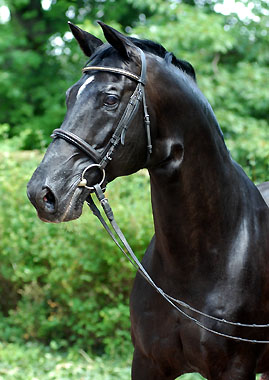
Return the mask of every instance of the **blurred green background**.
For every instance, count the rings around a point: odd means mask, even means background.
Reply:
[[[179,58],[187,60],[195,67],[198,84],[211,103],[232,154],[255,183],[268,180],[269,154],[268,139],[269,85],[269,7],[267,1],[257,0],[236,2],[204,0],[90,0],[67,1],[63,0],[0,0],[0,257],[1,261],[0,280],[0,379],[129,379],[132,349],[130,341],[128,298],[134,276],[133,268],[117,250],[90,212],[86,209],[80,220],[60,225],[43,224],[26,198],[26,185],[50,140],[50,132],[61,125],[65,112],[65,90],[79,79],[86,60],[73,39],[67,25],[68,19],[102,39],[102,33],[95,20],[99,19],[129,35],[150,39],[160,43]],[[108,187],[108,195],[120,225],[134,250],[140,259],[153,234],[148,177],[143,171],[131,177],[118,179]],[[187,375],[184,380],[200,380],[200,375]]]

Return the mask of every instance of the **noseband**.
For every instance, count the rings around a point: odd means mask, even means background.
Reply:
[[[94,165],[90,165],[84,169],[79,186],[83,186],[93,191],[93,187],[86,186],[87,181],[84,177],[85,172],[93,167],[98,167],[102,172],[104,177],[104,170],[108,163],[112,160],[112,156],[117,147],[120,143],[124,146],[126,132],[131,123],[138,111],[140,102],[142,99],[144,115],[144,119],[147,141],[147,163],[152,152],[152,147],[150,129],[150,120],[148,112],[148,108],[146,102],[145,89],[144,89],[146,81],[146,60],[144,52],[138,48],[140,52],[141,62],[141,70],[140,77],[126,70],[118,68],[98,66],[88,66],[83,68],[81,72],[86,73],[90,71],[98,71],[109,72],[125,76],[137,82],[137,85],[133,93],[111,138],[101,154],[89,144],[78,136],[71,132],[60,129],[55,129],[52,134],[51,137],[55,139],[60,137],[78,148],[82,151],[94,161]]]

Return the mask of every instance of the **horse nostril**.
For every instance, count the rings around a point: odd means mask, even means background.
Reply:
[[[44,194],[42,199],[45,205],[45,206],[49,211],[53,211],[55,208],[55,197],[51,190],[47,188],[44,188],[45,194]]]

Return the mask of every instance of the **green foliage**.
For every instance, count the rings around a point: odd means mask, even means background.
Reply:
[[[30,0],[5,1],[11,12],[10,21],[1,25],[0,34],[0,125],[6,125],[4,135],[0,126],[0,145],[6,150],[43,148],[48,144],[51,131],[60,125],[65,115],[64,96],[66,89],[79,79],[80,71],[86,59],[75,42],[69,38],[67,23],[68,19],[104,40],[101,30],[94,21],[100,19],[125,32],[162,43],[169,51],[173,51],[178,57],[190,61],[196,70],[199,85],[213,107],[222,128],[232,154],[247,171],[254,181],[260,182],[266,180],[269,165],[268,150],[265,145],[269,137],[268,112],[269,94],[267,88],[269,73],[269,55],[267,47],[269,40],[266,2],[258,0],[252,2],[253,11],[260,21],[246,20],[240,21],[237,15],[225,16],[212,11],[216,2],[188,0],[181,2],[169,0],[130,0],[106,1],[92,0],[75,2],[70,0],[53,1],[49,9],[42,9],[42,1]]]
[[[130,358],[128,357],[129,361],[122,359],[111,359],[107,357],[95,357],[89,356],[83,349],[71,349],[65,352],[58,351],[56,346],[52,343],[50,348],[35,344],[26,344],[22,347],[17,344],[8,344],[0,343],[0,379],[11,380],[49,380],[76,380],[80,379],[89,380],[125,380],[130,378]]]
[[[1,154],[0,173],[0,253],[1,261],[0,284],[2,300],[11,299],[9,307],[4,300],[1,306],[0,327],[0,339],[11,341],[16,340],[39,340],[46,342],[57,339],[63,347],[67,342],[87,347],[96,352],[122,353],[130,350],[129,314],[128,299],[135,271],[128,261],[117,249],[98,221],[88,209],[84,210],[84,215],[75,222],[57,225],[42,223],[38,218],[25,193],[26,184],[38,162],[39,156],[33,152]],[[143,172],[133,177],[121,179],[111,184],[107,193],[123,231],[136,253],[141,257],[153,233],[150,207],[148,178]]]
[[[215,13],[212,8],[216,2],[206,1],[127,0],[52,1],[50,9],[43,9],[41,0],[7,0],[0,3],[7,4],[12,12],[10,21],[0,25],[0,146],[3,153],[0,158],[0,255],[1,259],[0,286],[2,297],[0,301],[0,339],[9,340],[55,342],[60,348],[69,343],[79,344],[95,352],[125,352],[130,348],[128,298],[134,273],[129,263],[121,256],[93,216],[87,211],[78,221],[61,225],[48,225],[39,221],[25,194],[25,186],[38,162],[39,156],[34,152],[16,153],[17,150],[43,148],[48,144],[51,131],[60,125],[65,115],[64,91],[78,79],[86,59],[68,33],[67,20],[77,23],[103,40],[101,29],[94,22],[98,18],[125,32],[161,43],[180,58],[190,61],[195,68],[199,86],[210,101],[222,128],[228,146],[233,156],[244,168],[252,179],[257,182],[268,180],[269,158],[268,94],[269,34],[264,1],[254,0],[254,13],[260,17],[259,22],[239,20],[236,15],[226,16]],[[108,194],[120,224],[136,253],[141,256],[152,234],[152,222],[149,209],[148,178],[142,174],[129,179],[121,179],[110,186]]]
[[[79,380],[125,380],[130,378],[131,369],[130,368],[131,358],[129,354],[123,358],[111,358],[106,356],[100,357],[94,357],[81,349],[72,348],[65,351],[59,351],[54,341],[49,347],[28,343],[23,346],[12,343],[8,344],[4,343],[0,343],[0,379],[11,380],[49,380]],[[196,373],[191,374],[186,374],[178,378],[178,380],[201,380],[204,378]],[[260,379],[260,376],[256,376],[256,380]]]
[[[1,100],[0,107],[0,124],[8,122],[10,126],[9,137],[20,136],[20,143],[19,148],[25,149],[42,148],[49,142],[50,132],[61,124],[65,113],[64,101],[66,89],[79,78],[80,70],[86,59],[73,41],[71,44],[67,33],[69,29],[67,23],[69,19],[78,23],[88,18],[93,21],[100,17],[105,21],[110,22],[115,19],[122,25],[131,23],[139,17],[139,11],[135,5],[124,1],[116,2],[111,0],[105,1],[91,0],[87,2],[81,1],[76,2],[67,0],[53,1],[49,9],[43,9],[41,1],[31,0],[7,0],[3,3],[8,6],[11,14],[10,21],[1,25],[0,34],[0,96]],[[100,35],[100,27],[96,33]]]
[[[131,351],[128,298],[134,274],[134,269],[118,250],[94,217],[87,208],[79,220],[70,223],[54,225],[40,222],[25,193],[26,184],[41,157],[35,151],[29,152],[10,152],[0,154],[0,258],[1,262],[0,279],[0,340],[11,344],[0,344],[0,378],[10,379],[74,379],[79,376],[90,379],[125,379],[129,377],[130,355]],[[141,257],[152,235],[152,224],[149,197],[149,185],[147,176],[142,172],[132,177],[123,178],[109,185],[108,195],[120,225],[134,250]],[[92,354],[108,354],[112,357],[126,358],[114,363],[106,357],[91,359],[81,348]],[[183,375],[182,380],[198,380],[202,377],[197,374]],[[32,343],[39,340],[51,347],[46,348]],[[70,344],[76,348],[64,352]]]
[[[269,134],[268,111],[269,95],[268,91],[269,63],[268,51],[265,47],[269,42],[266,30],[266,16],[260,14],[260,23],[250,22],[247,26],[233,16],[233,19],[211,12],[179,3],[174,3],[169,6],[160,5],[154,14],[146,23],[139,25],[133,30],[140,36],[158,41],[164,45],[169,51],[173,51],[177,57],[187,60],[192,63],[196,71],[198,84],[211,103],[224,134],[228,147],[231,151],[232,155],[244,168],[253,181],[261,182],[268,179],[269,161],[269,151],[268,146]],[[169,28],[165,27],[169,22]]]

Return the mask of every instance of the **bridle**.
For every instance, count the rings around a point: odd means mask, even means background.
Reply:
[[[144,120],[147,142],[147,157],[146,164],[148,163],[152,150],[150,127],[150,121],[144,88],[146,83],[146,70],[147,70],[145,54],[140,48],[136,48],[139,50],[141,59],[141,72],[139,76],[123,69],[103,66],[88,66],[83,68],[81,72],[86,73],[90,71],[96,71],[109,72],[125,76],[137,82],[137,85],[133,93],[111,138],[101,154],[89,144],[78,136],[71,132],[60,129],[55,129],[50,137],[55,138],[61,138],[74,145],[89,156],[94,162],[94,163],[85,168],[82,174],[80,185],[92,191],[94,190],[92,186],[87,186],[87,182],[85,178],[85,173],[92,168],[99,168],[102,172],[102,179],[99,185],[103,183],[105,176],[105,169],[107,165],[112,159],[112,157],[116,149],[120,144],[124,145],[126,132],[138,111],[141,100],[142,100],[144,115]]]
[[[210,328],[206,326],[197,319],[190,315],[180,308],[180,306],[196,314],[219,323],[237,327],[254,328],[268,328],[269,324],[247,324],[230,321],[212,316],[201,311],[180,300],[174,298],[165,293],[162,289],[158,287],[140,262],[137,258],[122,232],[116,222],[112,210],[101,186],[105,179],[105,168],[112,159],[113,154],[120,143],[124,146],[125,136],[127,130],[138,111],[141,99],[143,101],[144,119],[147,141],[147,162],[152,152],[150,125],[150,120],[147,107],[145,94],[146,74],[146,59],[142,50],[138,48],[141,58],[141,72],[140,76],[119,68],[106,67],[100,66],[90,66],[84,67],[82,71],[85,73],[92,70],[97,71],[111,72],[116,74],[123,75],[137,82],[137,86],[132,94],[119,122],[111,138],[101,154],[89,144],[78,136],[70,132],[60,129],[55,129],[50,137],[55,138],[61,138],[75,146],[91,158],[95,162],[84,169],[78,186],[84,187],[95,193],[111,225],[124,247],[122,247],[104,219],[98,208],[95,204],[90,193],[86,201],[94,215],[97,216],[100,222],[118,247],[136,269],[151,286],[172,306],[185,317],[193,322],[201,328],[216,335],[241,342],[268,344],[269,340],[261,340],[249,339],[226,334]],[[102,178],[99,184],[88,186],[85,177],[85,173],[92,168],[99,168],[102,173]]]

